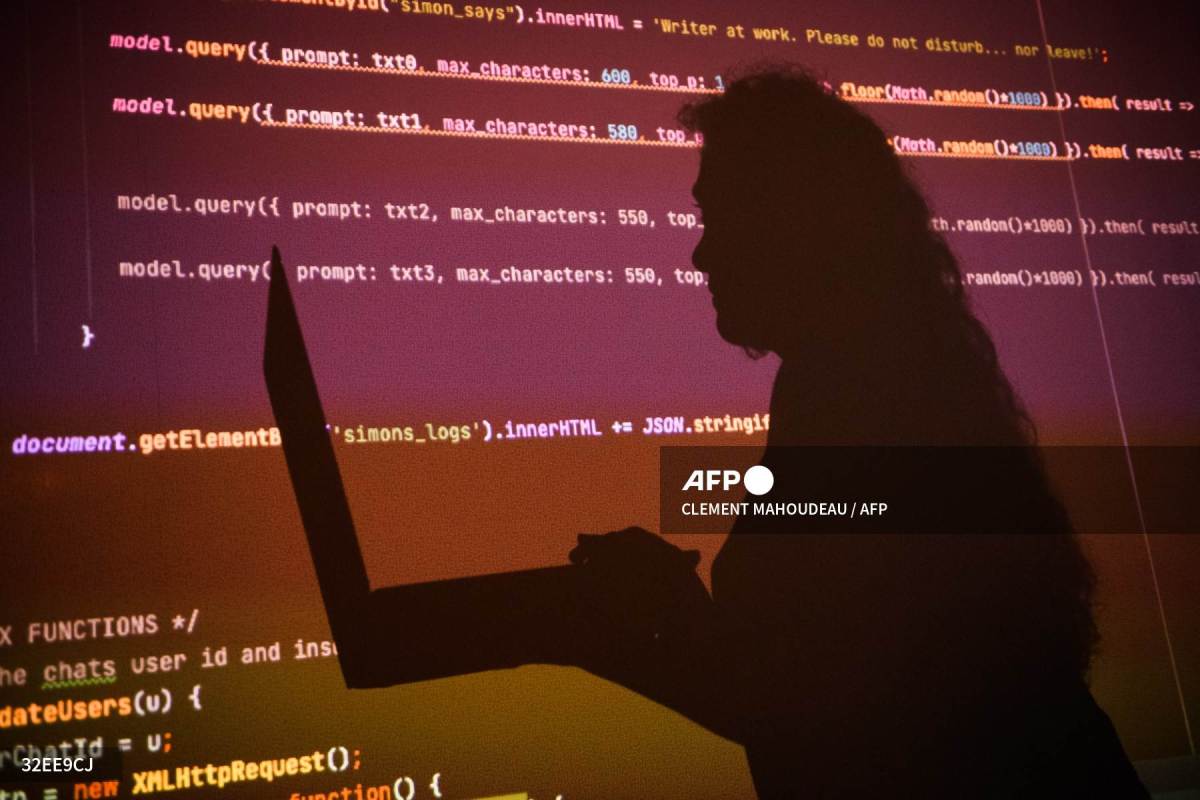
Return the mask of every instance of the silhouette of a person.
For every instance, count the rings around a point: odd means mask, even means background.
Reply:
[[[866,485],[899,488],[931,532],[829,533],[806,525],[791,535],[767,533],[756,518],[741,516],[712,566],[712,595],[694,572],[699,558],[640,528],[581,538],[568,566],[377,589],[369,584],[278,251],[274,252],[264,365],[313,561],[347,687],[370,688],[535,662],[576,665],[627,687],[744,746],[759,798],[1145,798],[1149,797],[1085,680],[1096,635],[1091,606],[1094,577],[1032,449],[1034,430],[998,365],[992,341],[967,305],[957,264],[944,241],[930,229],[928,208],[877,124],[799,70],[758,71],[731,83],[723,94],[683,110],[682,120],[705,137],[694,191],[705,225],[692,261],[708,276],[720,335],[754,355],[774,351],[781,359],[771,399],[771,423],[763,461],[776,476],[776,487],[848,493]],[[973,461],[895,458],[912,445],[949,452],[976,447]],[[815,444],[851,453],[829,461],[807,455]]]
[[[1096,635],[1091,610],[1093,575],[1037,462],[1031,459],[1008,470],[994,491],[1021,498],[1004,522],[1040,533],[1003,535],[1003,524],[982,535],[757,534],[752,520],[740,518],[712,565],[711,597],[693,570],[698,558],[639,528],[581,538],[570,559],[581,567],[593,611],[561,659],[629,687],[744,745],[760,800],[803,797],[1025,798],[1148,797],[1107,718],[1091,697],[1085,679]],[[692,260],[708,277],[720,335],[753,354],[777,353],[781,360],[771,399],[768,441],[763,461],[778,475],[803,468],[789,445],[1026,447],[1034,442],[1033,427],[1001,370],[990,337],[969,309],[957,265],[944,240],[929,227],[930,211],[877,124],[800,70],[757,70],[729,84],[723,94],[685,108],[680,119],[703,136],[700,171],[693,190],[705,226]],[[979,490],[965,477],[933,470],[929,498]]]

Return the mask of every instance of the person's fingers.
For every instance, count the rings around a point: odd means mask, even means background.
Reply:
[[[577,546],[568,553],[569,562],[576,565],[611,566],[624,564],[630,567],[644,567],[655,564],[667,567],[681,566],[694,571],[702,560],[699,550],[683,550],[657,534],[635,526],[631,526],[624,529],[603,534],[577,533]]]
[[[568,557],[569,561],[574,564],[582,564],[587,560],[590,549],[584,541],[581,536],[578,544],[569,552]]]
[[[605,535],[600,534],[580,533],[577,536],[577,543],[576,547],[572,549],[568,555],[570,562],[574,564],[581,564],[586,562],[596,554],[599,543],[603,540]]]

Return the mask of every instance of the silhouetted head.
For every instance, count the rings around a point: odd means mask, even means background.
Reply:
[[[1024,438],[1032,430],[999,367],[991,339],[968,307],[957,263],[942,237],[930,228],[930,210],[878,124],[801,69],[786,67],[754,71],[729,83],[723,93],[685,107],[679,117],[688,128],[703,135],[700,170],[693,191],[703,216],[704,231],[692,257],[696,267],[708,275],[720,335],[751,353],[773,351],[785,358],[854,365],[877,387],[892,390],[921,381],[943,387],[936,402],[959,405],[969,417],[987,417],[995,430],[994,443]]]
[[[948,300],[953,293],[944,284],[958,275],[951,260],[930,258],[929,211],[879,126],[858,109],[828,92],[821,83],[797,68],[753,72],[730,83],[723,94],[685,108],[680,117],[687,126],[703,135],[701,167],[693,192],[703,213],[704,233],[693,255],[694,265],[708,275],[721,334],[729,341],[753,349],[781,352],[804,348],[814,337],[842,336],[887,323],[896,298],[924,294],[933,302],[939,294]]]

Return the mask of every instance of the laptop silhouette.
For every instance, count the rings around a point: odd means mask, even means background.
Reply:
[[[386,686],[533,663],[568,663],[564,652],[574,635],[580,598],[577,566],[568,565],[371,589],[362,554],[279,249],[273,247],[264,353],[264,374],[294,492],[346,685],[357,688]],[[396,518],[397,536],[404,536],[404,519]]]

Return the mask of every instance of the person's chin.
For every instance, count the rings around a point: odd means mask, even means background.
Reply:
[[[741,347],[760,347],[759,338],[744,320],[732,319],[727,313],[723,314],[718,306],[716,326],[718,333],[725,342]]]

